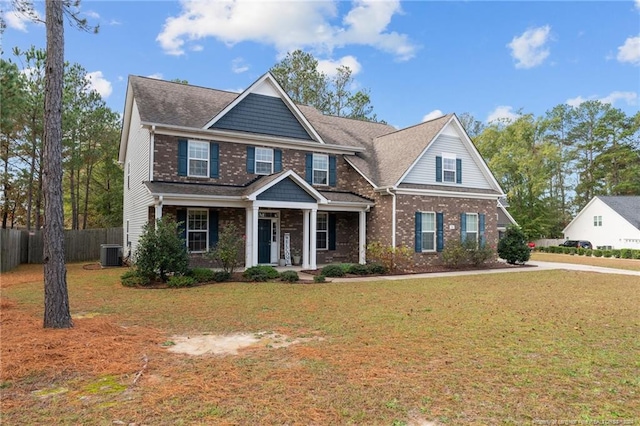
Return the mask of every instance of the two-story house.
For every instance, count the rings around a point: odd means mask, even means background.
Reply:
[[[389,125],[324,115],[314,108],[293,102],[268,72],[241,94],[141,77],[131,76],[128,83],[119,158],[124,167],[124,238],[129,252],[134,254],[144,223],[170,214],[184,224],[183,234],[189,251],[195,254],[205,252],[216,244],[219,231],[228,224],[234,224],[243,232],[245,240],[245,266],[273,264],[295,252],[301,253],[303,267],[312,268],[331,262],[366,262],[366,245],[374,240],[390,246],[408,246],[413,247],[415,264],[423,266],[438,263],[440,253],[449,241],[471,238],[494,245],[498,237],[496,205],[503,192],[456,117],[452,114],[400,130]]]

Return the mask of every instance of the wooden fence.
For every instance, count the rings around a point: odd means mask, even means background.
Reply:
[[[31,231],[7,229],[0,229],[0,272],[6,272],[16,267],[21,263],[42,263],[43,255],[43,231]],[[64,231],[65,241],[65,262],[84,261],[92,261],[100,259],[101,244],[115,244],[122,245],[123,233],[123,228],[108,228],[106,229],[71,230]]]

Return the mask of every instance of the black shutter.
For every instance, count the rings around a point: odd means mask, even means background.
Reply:
[[[442,182],[442,157],[438,156],[436,156],[436,182]]]
[[[462,182],[462,160],[460,159],[456,159],[456,182],[457,184],[461,184]]]

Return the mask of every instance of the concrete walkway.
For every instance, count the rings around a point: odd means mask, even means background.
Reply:
[[[571,270],[611,274],[630,275],[640,277],[640,271],[636,271],[594,266],[588,265],[550,262],[536,261],[530,261],[526,263],[534,267],[528,267],[497,269],[446,272],[383,276],[369,277],[339,278],[327,278],[328,281],[335,282],[365,282],[375,280],[396,280],[426,278],[434,278],[454,276],[490,274],[509,273],[535,272],[543,270]]]

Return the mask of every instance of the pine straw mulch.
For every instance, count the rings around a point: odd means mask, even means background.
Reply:
[[[0,379],[4,383],[28,380],[35,388],[74,376],[131,375],[132,382],[135,375],[144,368],[144,357],[161,350],[158,346],[162,333],[156,329],[141,327],[124,327],[114,324],[109,318],[99,317],[74,319],[72,329],[43,329],[42,318],[37,318],[19,309],[14,302],[6,299],[0,299],[0,317],[2,365],[0,372]],[[11,399],[12,392],[7,392],[3,397],[2,404],[4,408],[23,403],[30,404],[29,400],[23,401]]]

